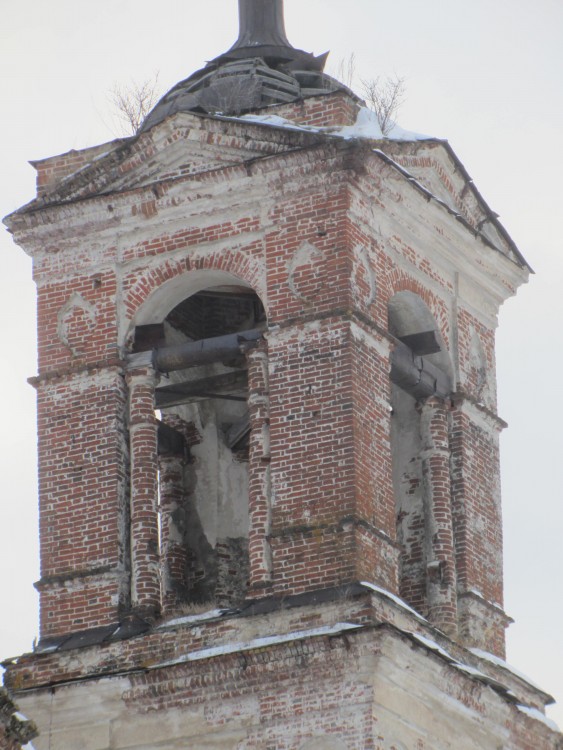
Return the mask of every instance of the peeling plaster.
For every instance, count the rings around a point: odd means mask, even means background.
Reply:
[[[355,248],[354,255],[354,271],[352,284],[353,292],[358,300],[360,300],[367,306],[371,305],[376,299],[377,291],[376,275],[370,261],[369,253],[366,247],[360,245]],[[368,288],[367,294],[362,290],[360,281],[362,273],[365,278]]]
[[[310,242],[304,242],[292,257],[287,266],[288,276],[288,284],[294,296],[305,301],[313,300],[319,293],[324,286],[324,269],[325,253]],[[314,279],[313,284],[303,284],[300,278],[300,273],[304,273],[308,268]]]
[[[97,312],[95,306],[90,303],[81,295],[77,293],[73,293],[69,299],[58,312],[57,319],[57,334],[60,340],[71,352],[74,357],[79,356],[81,352],[77,345],[72,343],[74,339],[83,339],[85,335],[82,329],[86,328],[88,332],[92,331],[96,323]],[[82,312],[82,321],[78,316]]]

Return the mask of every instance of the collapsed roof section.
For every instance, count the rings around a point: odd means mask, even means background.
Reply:
[[[180,112],[233,115],[277,104],[289,103],[313,96],[331,93],[338,90],[348,90],[344,85],[323,73],[328,53],[318,56],[294,48],[289,42],[285,33],[283,13],[283,0],[239,0],[240,33],[237,42],[225,53],[209,62],[206,66],[172,88],[158,103],[144,121],[140,132],[146,131],[173,114]]]
[[[531,269],[494,213],[488,206],[447,141],[403,130],[395,124],[389,132],[383,133],[377,119],[347,87],[323,73],[327,53],[318,57],[292,46],[286,36],[283,13],[283,0],[239,0],[239,38],[229,50],[171,89],[150,112],[137,135],[100,146],[33,163],[38,170],[38,197],[5,220],[12,232],[14,218],[51,206],[125,191],[172,179],[183,178],[230,165],[241,164],[332,141],[373,142],[373,152],[395,169],[416,189],[454,215],[471,233],[527,270]],[[349,117],[356,112],[356,122],[312,124],[294,121],[286,106],[321,95],[340,98],[350,103]],[[222,144],[219,133],[210,139],[206,129],[245,129],[245,148],[233,147],[228,138]],[[213,127],[208,118],[216,120]]]

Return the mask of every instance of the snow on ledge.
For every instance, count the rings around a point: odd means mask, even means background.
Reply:
[[[559,727],[556,722],[551,719],[544,714],[538,709],[520,704],[517,704],[517,708],[520,712],[525,714],[530,717],[541,722],[553,731],[560,732]]]
[[[324,130],[321,128],[294,122],[280,116],[271,114],[260,115],[250,114],[246,114],[238,117],[229,117],[228,119],[242,120],[244,121],[297,131],[318,133]]]
[[[395,141],[416,141],[433,140],[435,139],[431,136],[403,129],[398,124],[394,123],[387,134],[382,133],[376,113],[366,107],[362,107],[359,112],[355,124],[350,126],[345,126],[336,131],[336,134],[348,139],[359,138],[365,138],[375,140],[385,139]]]
[[[201,613],[192,615],[188,615],[175,618],[162,623],[157,626],[158,630],[188,625],[193,625],[210,620],[217,619],[232,611],[228,609],[214,609]]]
[[[243,652],[315,637],[326,636],[336,636],[346,632],[362,629],[364,625],[344,622],[331,626],[325,626],[313,629],[296,631],[280,635],[257,638],[250,641],[235,643],[231,643],[187,653],[175,659],[150,666],[149,669],[154,669],[172,666],[185,663],[207,659],[229,654]]]
[[[369,582],[361,581],[359,584],[373,591],[378,593],[391,600],[400,607],[414,616],[420,621],[425,623],[429,622],[425,618],[408,605],[404,600],[389,591]]]
[[[304,132],[323,133],[343,138],[347,140],[363,138],[373,140],[408,141],[414,141],[437,140],[432,136],[405,130],[394,122],[388,134],[383,134],[375,112],[364,106],[359,112],[354,125],[338,127],[331,126],[327,127],[319,127],[296,123],[280,116],[271,114],[258,115],[252,114],[246,114],[239,117],[228,118]]]
[[[446,651],[438,644],[432,640],[420,634],[413,632],[407,631],[410,636],[430,650],[438,654],[443,657],[451,663],[456,663],[456,660]]]
[[[487,604],[503,612],[505,611],[503,607],[500,603],[489,601],[491,600],[486,599],[482,592],[476,588],[468,589],[467,593],[471,594],[480,599]],[[484,404],[478,402],[478,406],[484,407]]]
[[[460,662],[438,644],[430,639],[415,632],[404,631],[411,637],[422,645],[440,656],[450,663],[452,667],[462,672],[470,677],[488,685],[505,695],[505,696],[514,700],[516,697],[509,688],[497,680],[485,674],[479,670],[467,664]]]
[[[468,648],[469,651],[478,657],[509,672],[529,685],[543,694],[545,691],[523,673],[502,659],[490,653],[477,648]]]

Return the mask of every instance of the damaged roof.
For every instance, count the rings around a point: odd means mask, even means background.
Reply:
[[[140,131],[145,132],[173,114],[185,112],[232,115],[272,105],[292,102],[308,97],[344,90],[356,98],[345,86],[323,72],[328,53],[319,56],[294,48],[289,42],[285,32],[283,12],[283,0],[239,0],[239,38],[229,50],[211,61],[207,65],[173,87],[157,104],[145,119]]]

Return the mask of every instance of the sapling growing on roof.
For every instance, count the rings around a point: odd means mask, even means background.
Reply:
[[[394,126],[398,112],[404,100],[406,89],[405,79],[396,75],[392,76],[378,76],[374,78],[360,78],[357,86],[357,67],[355,54],[351,53],[347,58],[342,58],[338,64],[332,75],[351,89],[357,88],[359,93],[365,100],[370,109],[375,112],[382,134],[386,137]]]
[[[393,127],[398,112],[403,102],[406,88],[405,79],[395,75],[386,77],[378,76],[373,79],[361,79],[362,93],[369,107],[375,112],[383,136],[387,136]]]
[[[109,100],[125,135],[137,135],[145,118],[153,108],[160,97],[159,76],[157,71],[152,77],[140,82],[133,81],[126,85],[115,84],[109,94]]]

